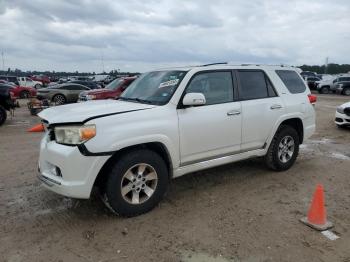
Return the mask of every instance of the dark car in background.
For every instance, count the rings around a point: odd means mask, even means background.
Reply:
[[[18,78],[16,76],[12,76],[2,75],[0,76],[0,80],[4,80],[8,82],[11,82],[17,85],[19,85]]]
[[[84,91],[88,91],[92,89],[85,86],[74,83],[64,83],[66,84],[61,84],[50,86],[46,88],[39,89],[37,94],[37,98],[42,100],[46,99],[53,102],[57,105],[61,105],[66,103],[70,103],[77,102],[80,93]]]
[[[120,78],[116,79],[106,86],[105,88],[96,90],[92,90],[84,92],[82,92],[79,96],[79,102],[91,100],[110,99],[115,99],[120,96],[125,89],[137,78],[135,77],[127,77],[123,78]]]
[[[316,77],[316,73],[315,72],[307,71],[303,71],[299,74],[304,78],[304,80],[308,77]]]
[[[7,111],[11,111],[10,110],[15,108],[15,97],[14,99],[13,94],[11,91],[11,85],[0,83],[0,126],[6,121],[7,117]]]
[[[307,77],[305,81],[306,81],[308,86],[311,90],[315,90],[317,87],[316,82],[322,81],[321,80],[321,79],[317,77],[311,76],[313,77]]]

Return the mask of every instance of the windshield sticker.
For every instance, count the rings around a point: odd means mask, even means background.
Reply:
[[[179,81],[179,79],[173,79],[175,80],[171,80],[164,82],[160,83],[159,88],[160,88],[176,85]]]

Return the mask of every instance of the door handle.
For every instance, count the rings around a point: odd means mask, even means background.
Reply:
[[[239,115],[241,112],[237,110],[232,110],[228,112],[227,111],[227,116]]]
[[[280,109],[282,108],[282,105],[278,104],[275,104],[270,107],[271,110]]]

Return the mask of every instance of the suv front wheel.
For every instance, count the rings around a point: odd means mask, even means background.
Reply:
[[[283,171],[289,169],[294,163],[298,155],[299,150],[299,146],[300,140],[297,132],[294,128],[290,126],[282,125],[278,130],[273,139],[271,143],[267,153],[265,157],[265,161],[268,167],[276,171]]]
[[[122,156],[114,165],[111,169],[106,185],[104,199],[105,204],[114,212],[122,216],[131,217],[147,212],[154,208],[160,201],[166,192],[169,181],[168,170],[164,160],[155,152],[145,149],[132,151]]]

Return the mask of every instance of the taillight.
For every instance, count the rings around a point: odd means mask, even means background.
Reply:
[[[310,94],[308,95],[309,101],[310,103],[314,105],[315,104],[317,100],[317,96]]]
[[[10,97],[11,99],[15,99],[14,93],[12,92],[8,92],[10,93]]]

